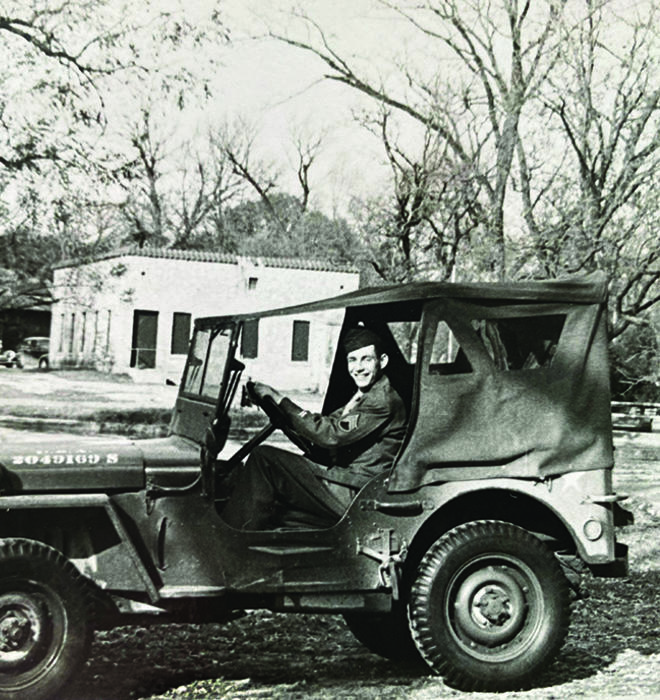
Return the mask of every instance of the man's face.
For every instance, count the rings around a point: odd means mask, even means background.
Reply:
[[[359,389],[364,391],[371,387],[381,375],[386,361],[386,355],[378,356],[374,345],[369,345],[347,353],[347,360],[348,370],[350,375]]]

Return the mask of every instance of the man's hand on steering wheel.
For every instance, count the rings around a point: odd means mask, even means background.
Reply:
[[[253,392],[258,398],[262,400],[267,397],[269,397],[278,404],[284,397],[279,391],[268,385],[260,382],[251,382]]]
[[[312,448],[311,443],[296,432],[289,424],[284,413],[279,405],[284,396],[278,391],[269,385],[258,382],[254,382],[250,380],[246,385],[248,393],[252,399],[267,415],[274,427],[281,429],[289,439],[305,453],[309,452]]]

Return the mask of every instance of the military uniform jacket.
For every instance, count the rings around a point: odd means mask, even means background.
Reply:
[[[404,437],[406,422],[406,411],[403,401],[391,385],[387,377],[383,374],[357,401],[351,400],[347,406],[339,409],[327,416],[306,411],[287,398],[282,399],[280,406],[291,428],[303,438],[321,450],[324,456],[320,459],[315,453],[314,460],[327,464],[329,468],[319,467],[319,476],[328,481],[360,488],[374,476],[391,467]]]

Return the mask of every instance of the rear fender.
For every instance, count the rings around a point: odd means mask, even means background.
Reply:
[[[553,539],[555,549],[576,552],[584,562],[590,566],[608,564],[616,560],[613,511],[611,500],[613,495],[595,495],[603,492],[599,483],[599,473],[595,471],[566,474],[558,478],[542,481],[528,481],[516,479],[497,479],[451,482],[425,487],[418,492],[419,500],[424,503],[426,512],[432,511],[415,535],[411,551],[423,550],[449,529],[466,522],[485,519],[498,519],[520,526],[544,539]]]

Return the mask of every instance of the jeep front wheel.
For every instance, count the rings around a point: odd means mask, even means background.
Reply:
[[[19,539],[0,539],[0,700],[11,700],[22,698],[41,700],[52,697],[63,687],[86,657],[91,638],[87,599],[77,570],[53,548],[31,540]]]
[[[521,528],[500,521],[477,521],[454,528],[439,539],[422,558],[411,592],[409,611],[412,634],[420,653],[433,670],[443,676],[447,682],[463,689],[500,691],[527,687],[535,675],[554,658],[566,636],[569,619],[569,599],[567,582],[553,553],[537,538]]]

